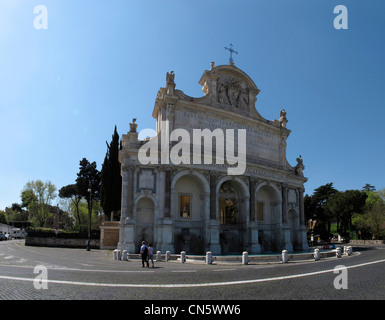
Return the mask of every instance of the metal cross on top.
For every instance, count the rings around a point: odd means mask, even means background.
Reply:
[[[234,65],[234,61],[232,57],[232,55],[233,53],[238,54],[238,52],[233,49],[233,45],[231,44],[230,43],[230,48],[225,47],[225,49],[229,51],[230,52],[229,65],[233,65],[232,66]]]

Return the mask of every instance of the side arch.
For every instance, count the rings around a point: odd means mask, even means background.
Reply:
[[[146,241],[147,244],[152,243],[156,248],[156,232],[155,227],[158,214],[158,201],[151,195],[141,195],[136,197],[134,201],[133,212],[133,216],[135,220],[135,251],[139,253],[139,246],[142,241]]]
[[[210,191],[210,187],[209,183],[205,177],[201,173],[194,171],[188,170],[184,170],[179,172],[172,178],[171,186],[171,190],[175,189],[175,185],[178,180],[182,177],[188,175],[195,177],[195,178],[201,182],[203,189],[205,193],[209,193]]]
[[[259,236],[258,236],[260,245],[264,251],[280,251],[282,247],[282,196],[280,188],[275,184],[267,181],[263,181],[256,186],[255,195],[257,206],[257,215]]]

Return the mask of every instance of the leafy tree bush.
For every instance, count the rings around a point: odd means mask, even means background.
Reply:
[[[42,227],[46,225],[51,217],[52,219],[52,214],[49,210],[49,206],[51,202],[56,196],[56,187],[49,181],[45,182],[45,183],[40,180],[34,181],[29,181],[25,186],[21,194],[22,202],[21,206],[27,208],[30,214],[29,219],[34,225]]]

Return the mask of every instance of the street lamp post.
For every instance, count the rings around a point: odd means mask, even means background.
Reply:
[[[89,183],[89,187],[87,191],[89,192],[89,219],[88,232],[88,236],[87,251],[90,251],[90,242],[91,224],[91,219],[92,201],[92,197],[91,180]]]

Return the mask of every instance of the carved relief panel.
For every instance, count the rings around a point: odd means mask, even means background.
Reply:
[[[246,85],[242,81],[230,76],[225,77],[221,77],[217,84],[217,99],[220,104],[226,106],[230,106],[241,110],[248,111],[250,110],[249,105],[249,91]]]

